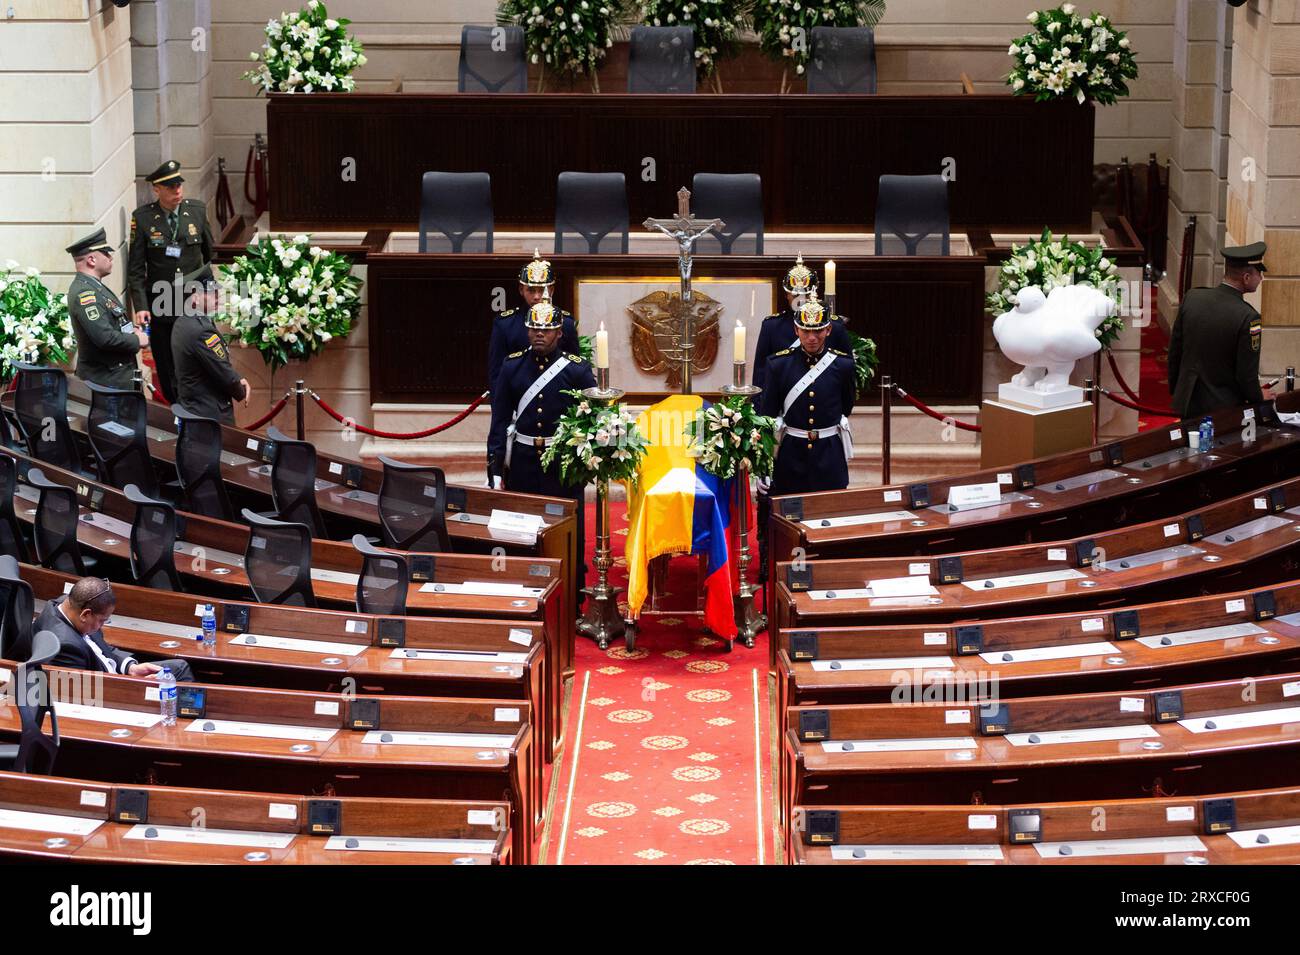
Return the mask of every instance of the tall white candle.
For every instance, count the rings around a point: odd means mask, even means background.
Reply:
[[[751,289],[751,320],[756,316],[756,289]]]
[[[836,294],[836,271],[837,267],[835,261],[831,260],[826,262],[824,267],[825,277],[825,292],[828,296]]]
[[[737,321],[734,335],[733,346],[733,363],[744,363],[746,360],[746,354],[747,350],[746,341],[747,329],[738,319]]]
[[[608,334],[602,321],[595,337],[595,364],[597,368],[605,369],[609,368]]]

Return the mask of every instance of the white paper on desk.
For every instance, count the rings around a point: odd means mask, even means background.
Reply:
[[[388,746],[395,745],[430,746],[488,749],[509,749],[514,743],[515,735],[423,732],[403,731],[375,731],[367,731],[362,739],[363,743]],[[385,741],[381,738],[385,735],[391,736],[391,740]]]
[[[164,842],[274,849],[288,849],[296,837],[295,833],[269,833],[265,832],[151,825],[135,825],[123,835],[124,839]],[[155,830],[157,835],[151,838],[145,835],[146,830]]]
[[[259,738],[327,742],[337,734],[336,728],[221,720],[197,719],[185,726],[185,732],[205,733],[203,726],[207,723],[213,723],[214,729],[205,732],[214,735],[229,735]]]
[[[366,646],[356,644],[283,637],[259,634],[242,634],[228,641],[231,645],[246,646],[318,654],[355,656],[365,651]],[[249,643],[249,636],[254,638],[255,642]]]
[[[821,660],[810,661],[813,672],[895,670],[932,669],[946,669],[953,668],[955,664],[951,658],[946,656],[932,656],[926,657],[861,658],[855,659]],[[840,664],[832,669],[831,662]]]
[[[1059,570],[964,581],[963,585],[969,589],[976,591],[1019,587],[1078,579],[1087,576],[1076,569],[1068,568]],[[993,587],[985,587],[986,580],[993,583]]]
[[[311,572],[311,579],[327,582],[355,586],[360,577],[356,574],[312,567]]]
[[[967,736],[947,738],[909,738],[825,741],[820,744],[824,753],[856,752],[894,752],[952,750],[970,750],[978,748],[974,738]],[[849,752],[842,749],[846,743],[851,744],[853,748]]]
[[[523,664],[527,658],[527,653],[504,651],[436,650],[432,649],[398,648],[389,653],[391,659],[415,659],[451,662],[474,662]]]
[[[103,824],[104,820],[40,812],[11,809],[0,809],[0,828],[83,836],[90,835]]]
[[[869,606],[873,608],[883,607],[928,606],[932,598],[924,596],[911,596],[909,597],[897,597],[873,598],[869,599]]]
[[[1162,649],[1201,643],[1239,638],[1266,633],[1266,630],[1252,623],[1234,624],[1210,627],[1187,631],[1175,632],[1139,637],[1136,642],[1150,649]]]
[[[1060,731],[1042,731],[1035,733],[1023,733],[1007,734],[1003,737],[1013,746],[1035,746],[1077,744],[1081,743],[1143,739],[1158,737],[1159,733],[1155,728],[1145,723],[1105,727],[1091,727]],[[1039,737],[1039,743],[1028,742],[1031,735]]]
[[[872,591],[867,588],[850,588],[835,590],[816,590],[808,592],[809,598],[815,601],[826,600],[853,599],[864,599],[872,596]]]
[[[540,516],[494,508],[491,512],[488,523],[489,531],[499,532],[516,536],[531,538],[534,542],[543,524]]]
[[[201,631],[200,626],[175,624],[138,618],[114,613],[109,624],[104,628],[107,633],[127,629],[141,632],[193,641]]]
[[[1001,847],[997,845],[836,845],[831,847],[831,856],[834,861],[955,861],[961,860],[984,861],[999,861],[1005,859]]]
[[[997,481],[988,483],[953,486],[949,488],[947,503],[959,507],[970,507],[990,505],[999,503],[1001,499],[1001,488]]]
[[[1255,829],[1237,830],[1226,834],[1239,848],[1246,849],[1265,848],[1271,846],[1282,846],[1300,844],[1300,825]],[[1268,839],[1268,843],[1262,843],[1258,841],[1260,835],[1265,835]]]
[[[877,579],[866,581],[873,597],[904,597],[937,595],[938,591],[929,581],[928,576],[913,575],[911,576]]]
[[[1199,838],[1192,836],[1159,837],[1106,840],[1083,840],[1076,842],[1041,842],[1033,845],[1041,858],[1062,858],[1060,849],[1068,845],[1072,851],[1066,858],[1183,853],[1205,851],[1206,848]]]
[[[1096,642],[1002,651],[983,652],[979,655],[986,663],[1018,663],[1084,657],[1118,652],[1116,647],[1110,642]],[[1009,653],[1011,660],[1003,659]]]
[[[836,517],[812,519],[806,519],[801,522],[804,526],[811,528],[829,527],[836,528],[859,526],[880,523],[898,522],[915,519],[916,514],[905,510],[881,512]],[[888,501],[888,491],[885,497]],[[898,501],[902,497],[893,499]]]
[[[1227,714],[1213,715],[1180,720],[1178,724],[1193,733],[1213,732],[1284,724],[1300,721],[1300,707],[1286,707]],[[1205,726],[1207,721],[1213,722],[1216,726],[1212,729]]]
[[[516,584],[499,583],[476,581],[466,581],[460,585],[460,591],[465,594],[472,595],[502,596],[515,597],[540,597],[542,588],[531,588]]]
[[[117,437],[130,438],[134,432],[129,428],[115,421],[108,420],[99,422],[97,427]]]
[[[332,850],[385,852],[416,852],[463,855],[487,855],[495,851],[495,842],[487,840],[420,838],[414,837],[351,836],[330,836],[324,846],[327,851]],[[357,845],[349,846],[348,841],[353,841]]]
[[[130,710],[99,707],[60,701],[56,701],[54,707],[56,715],[62,719],[78,719],[102,723],[143,728],[152,727],[160,721],[161,717],[159,713],[152,713]]]

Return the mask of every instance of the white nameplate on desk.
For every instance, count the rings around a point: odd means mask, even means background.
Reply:
[[[318,654],[355,656],[365,651],[367,647],[363,645],[282,637],[258,634],[241,634],[228,642],[233,645],[260,647],[278,650],[305,652]]]
[[[303,726],[290,724],[278,724],[206,719],[196,719],[185,726],[185,731],[203,734],[226,735],[273,739],[299,740],[317,742],[329,742],[337,733],[337,728]],[[204,724],[213,724],[213,729],[204,731]]]
[[[1180,720],[1178,724],[1193,733],[1215,732],[1238,729],[1245,729],[1291,723],[1300,721],[1300,707],[1286,707],[1228,714],[1224,714]],[[1207,721],[1215,723],[1214,727],[1209,728],[1205,725]]]
[[[104,820],[6,808],[0,810],[0,828],[55,833],[66,835],[87,836],[93,833],[103,824]]]
[[[873,597],[899,597],[930,596],[937,595],[938,591],[930,582],[928,576],[914,575],[910,576],[868,580],[867,583]]]
[[[89,525],[125,540],[129,540],[132,528],[130,524],[117,518],[99,512],[86,512],[81,515],[81,522]]]
[[[399,731],[375,731],[366,732],[361,742],[378,745],[397,745],[495,749],[507,749],[513,745],[515,739],[514,735],[438,733]],[[392,738],[386,741],[381,738],[386,735]]]
[[[131,710],[92,706],[61,701],[56,701],[54,707],[56,715],[62,719],[76,719],[125,726],[144,728],[152,727],[161,720],[159,713],[151,713]]]
[[[376,836],[331,836],[326,840],[324,848],[330,850],[385,852],[415,852],[466,855],[487,855],[495,851],[495,842],[487,840],[420,838],[395,838]],[[357,844],[348,845],[350,841]]]
[[[1093,727],[1059,731],[1042,731],[1035,733],[1024,733],[1006,734],[1004,738],[1013,746],[1031,746],[1056,745],[1141,739],[1158,737],[1160,733],[1153,727],[1145,723],[1105,727]],[[1029,740],[1029,736],[1037,736],[1038,742],[1033,744]]]
[[[312,567],[311,572],[311,580],[354,586],[358,583],[359,578],[358,574],[322,569]]]
[[[1287,826],[1258,829],[1238,830],[1226,834],[1239,848],[1246,849],[1265,848],[1271,846],[1283,846],[1300,844],[1300,825]],[[1268,843],[1262,843],[1258,841],[1260,835],[1265,835],[1268,839]]]
[[[1159,649],[1264,634],[1266,630],[1252,623],[1239,623],[1230,625],[1225,625],[1136,638],[1138,643],[1151,649]]]
[[[540,516],[499,509],[492,509],[488,524],[489,531],[515,537],[525,538],[534,543],[543,524]]]
[[[800,522],[805,526],[811,528],[827,527],[832,528],[846,527],[898,521],[905,521],[915,519],[916,515],[909,511],[901,510],[897,511],[875,513],[818,519],[806,519]]]
[[[425,593],[443,593],[482,596],[490,596],[540,598],[543,592],[543,588],[532,588],[517,584],[508,584],[472,581],[468,581],[461,583],[424,583],[419,590]]]
[[[972,750],[977,748],[977,743],[972,737],[955,737],[951,738],[911,738],[826,741],[820,743],[824,753],[858,752],[899,752],[949,750]],[[845,750],[844,745],[851,745],[852,750]]]
[[[963,860],[980,861],[1002,861],[1004,857],[1001,847],[997,845],[838,845],[830,847],[832,859],[836,861],[957,861]]]
[[[996,482],[977,484],[953,486],[949,488],[947,503],[960,509],[987,506],[1000,503],[1002,495],[1000,485]]]
[[[833,660],[817,660],[810,663],[814,672],[896,670],[927,669],[945,669],[954,667],[954,661],[948,656],[920,657],[868,658]],[[840,664],[833,667],[831,663]]]
[[[390,659],[412,659],[457,662],[474,662],[523,664],[529,655],[521,652],[499,651],[466,651],[402,648],[398,648],[391,651]]]
[[[979,655],[986,663],[1019,663],[1083,657],[1119,652],[1111,642],[1096,642],[1024,649],[1020,650],[983,652]],[[1012,659],[1004,659],[1008,654]]]
[[[295,833],[268,833],[262,832],[154,825],[134,825],[123,835],[124,839],[162,842],[272,849],[288,849],[296,837]],[[151,837],[146,835],[147,830],[153,830],[157,834]]]
[[[964,581],[963,585],[969,589],[975,591],[1012,588],[1079,579],[1086,577],[1084,573],[1071,568],[999,577]],[[991,581],[992,587],[985,586]]]
[[[1204,844],[1195,836],[1159,837],[1107,840],[1084,840],[1077,842],[1041,842],[1033,845],[1041,858],[1070,858],[1182,853],[1206,851]],[[1062,857],[1061,848],[1067,846],[1073,851]]]

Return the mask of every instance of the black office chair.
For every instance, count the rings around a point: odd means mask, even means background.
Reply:
[[[81,576],[87,576],[86,565],[81,553],[77,536],[78,530],[79,504],[74,489],[53,483],[37,468],[32,468],[27,474],[26,482],[40,492],[35,517],[34,541],[38,560],[44,567]]]
[[[554,250],[558,255],[565,252],[564,242],[567,236],[570,245],[569,252],[594,254],[627,253],[629,242],[629,216],[624,173],[600,173],[560,172],[557,184]]]
[[[90,411],[87,420],[87,436],[96,460],[99,479],[120,489],[134,483],[145,495],[157,496],[158,484],[148,446],[147,427],[148,414],[147,399],[142,392],[113,389],[87,382],[91,395]]]
[[[807,89],[809,93],[877,93],[877,71],[873,29],[869,27],[820,27],[811,29],[811,45],[807,73]]]
[[[408,563],[404,556],[383,551],[371,545],[363,535],[357,534],[352,539],[353,546],[363,557],[363,563],[356,590],[356,604],[358,612],[370,614],[391,615],[405,615],[410,575]]]
[[[527,69],[523,28],[516,25],[487,26],[463,25],[462,30],[458,74],[458,92],[483,93],[527,93]]]
[[[424,173],[422,180],[419,233],[419,251],[438,253],[493,253],[494,224],[490,175],[485,172],[431,172]]]
[[[628,93],[658,93],[663,94],[694,93],[696,89],[696,68],[694,52],[694,29],[689,26],[666,27],[638,26],[632,28],[629,42]]]
[[[228,521],[234,521],[234,512],[227,493],[221,470],[222,433],[219,421],[191,413],[181,405],[175,403],[171,409],[178,422],[178,435],[175,452],[176,469],[183,493],[184,511]]]
[[[304,524],[310,529],[312,537],[326,537],[324,522],[316,502],[315,486],[317,463],[316,450],[311,443],[294,439],[272,426],[267,429],[267,438],[273,445],[270,480],[275,519],[283,522]]]
[[[311,579],[311,558],[312,542],[310,530],[306,525],[269,519],[245,509],[240,513],[249,526],[249,539],[244,556],[245,570],[256,600],[262,603],[312,607],[317,606]]]
[[[446,506],[446,480],[443,470],[434,466],[405,463],[380,455],[379,459],[384,469],[378,505],[383,545],[397,549],[431,552],[451,552],[451,546],[445,518]]]
[[[714,230],[696,241],[696,251],[701,253],[762,255],[764,246],[764,220],[761,177],[756,174],[730,174],[698,173],[693,176],[691,202],[695,216],[704,219],[721,219],[723,223],[721,232]]]
[[[137,507],[132,525],[130,543],[130,559],[133,578],[139,585],[155,589],[179,592],[184,591],[175,566],[175,545],[177,534],[175,510],[170,503],[147,496],[134,484],[127,484],[123,493]]]
[[[25,537],[15,513],[14,496],[18,483],[18,460],[0,452],[0,552],[14,557],[24,562],[28,561],[28,554]]]
[[[54,700],[43,666],[58,654],[60,646],[58,636],[48,631],[42,631],[35,636],[31,655],[15,674],[13,688],[20,717],[21,729],[19,743],[0,745],[0,768],[27,774],[48,775],[52,773],[60,742],[57,716],[53,708]],[[50,735],[46,735],[43,728],[47,715],[50,723]]]
[[[904,255],[948,255],[950,250],[948,183],[941,174],[911,176],[899,175],[881,175],[875,211],[875,255],[900,254],[898,242]],[[886,252],[886,242],[891,247]]]
[[[15,363],[17,381],[14,400],[14,408],[19,430],[31,456],[57,467],[79,473],[84,470],[68,420],[66,375],[61,369]]]
[[[0,658],[11,661],[21,661],[27,659],[31,652],[35,602],[33,592],[29,583],[21,578],[21,572],[17,561],[9,555],[0,555]]]
[[[17,440],[10,422],[9,412],[0,408],[0,442],[6,448],[17,450],[27,450],[25,444]]]

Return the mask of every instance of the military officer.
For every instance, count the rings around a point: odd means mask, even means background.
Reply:
[[[788,307],[764,319],[759,330],[753,365],[753,385],[760,388],[764,387],[767,358],[776,352],[798,344],[795,321],[795,313],[818,287],[816,274],[805,266],[800,253],[794,266],[789,269],[783,281]],[[852,354],[851,341],[841,316],[832,314],[828,345]]]
[[[577,500],[577,528],[579,547],[585,549],[584,488],[567,485],[560,480],[558,464],[544,470],[539,461],[550,444],[561,416],[568,410],[574,400],[565,391],[596,387],[592,368],[577,353],[566,353],[559,348],[563,333],[561,313],[546,301],[531,306],[525,322],[530,348],[511,353],[504,362],[492,395],[492,414],[488,448],[488,466],[493,488],[528,493],[571,498]],[[579,591],[585,582],[585,563],[577,581]]]
[[[555,275],[551,263],[541,258],[536,248],[533,259],[521,269],[519,275],[519,293],[525,304],[524,308],[510,308],[494,319],[489,348],[488,389],[495,390],[496,379],[506,355],[529,348],[529,336],[525,321],[532,306],[553,297]],[[567,311],[558,310],[562,327],[562,336],[559,346],[560,352],[579,353],[579,342],[573,318]]]
[[[1168,355],[1168,381],[1174,409],[1184,418],[1198,418],[1224,407],[1262,402],[1264,398],[1259,382],[1261,315],[1242,297],[1257,290],[1263,279],[1266,243],[1259,242],[1249,245],[1224,249],[1225,273],[1223,282],[1217,288],[1194,288],[1184,297],[1172,332]]]
[[[84,380],[112,388],[131,389],[137,365],[136,354],[149,343],[143,331],[134,327],[120,299],[101,281],[113,271],[113,249],[106,241],[105,232],[102,228],[65,249],[73,257],[76,274],[70,285],[67,300],[71,325],[77,342],[77,375]]]
[[[248,381],[233,370],[227,343],[217,330],[213,318],[218,302],[218,288],[210,267],[205,266],[185,278],[184,289],[186,297],[182,316],[176,320],[171,342],[178,387],[177,401],[191,412],[234,426],[233,401],[238,400],[247,406],[251,389]]]
[[[206,208],[202,200],[184,199],[179,163],[169,159],[145,179],[153,188],[155,200],[137,209],[132,216],[128,276],[134,319],[137,325],[149,324],[150,338],[159,387],[168,401],[176,401],[178,392],[171,339],[176,317],[183,309],[182,278],[212,264],[213,240],[208,224]]]
[[[773,354],[767,361],[766,387],[759,397],[760,413],[777,419],[778,447],[770,489],[771,496],[846,488],[848,484],[848,463],[853,453],[848,418],[853,408],[857,392],[854,360],[845,352],[826,345],[832,322],[813,295],[796,313],[795,320],[799,344]]]

